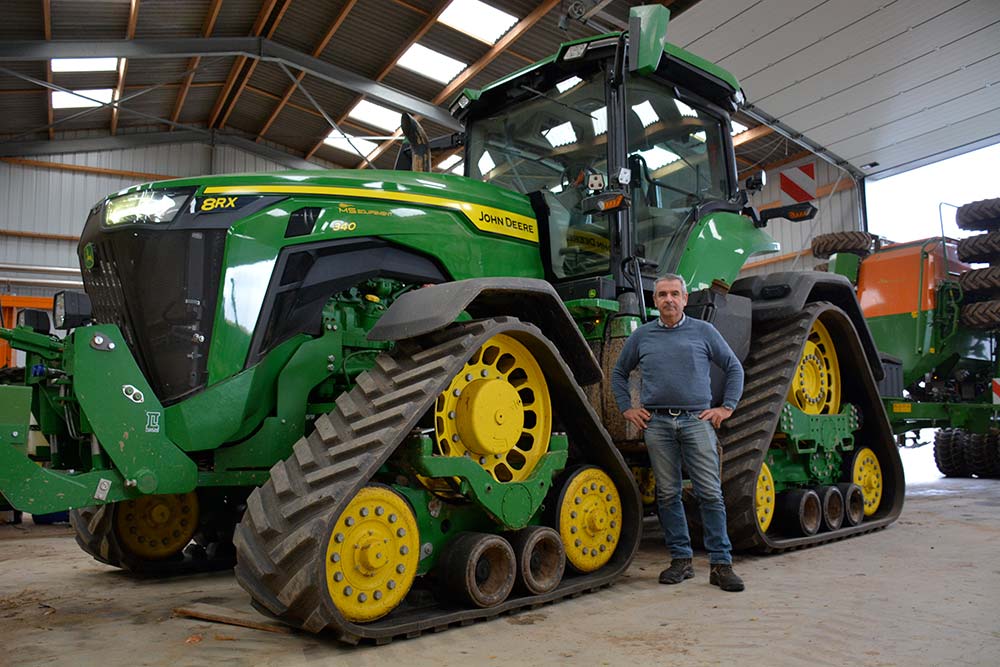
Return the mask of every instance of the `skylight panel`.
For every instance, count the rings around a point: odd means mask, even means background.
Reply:
[[[445,171],[450,169],[462,161],[462,156],[458,152],[445,158],[438,162],[437,168]]]
[[[677,108],[681,115],[695,118],[699,117],[697,111],[679,100],[674,100],[675,104]]]
[[[563,93],[571,89],[583,81],[581,78],[574,76],[557,83],[556,82],[556,87],[559,93]]]
[[[512,27],[517,23],[518,19],[511,15],[479,0],[453,0],[441,15],[438,20],[443,23],[490,45],[494,44]]]
[[[638,105],[632,106],[632,110],[637,114],[644,127],[647,127],[660,119],[653,108],[650,102],[648,100]]]
[[[338,149],[346,152],[364,157],[368,155],[377,148],[377,144],[371,141],[352,135],[345,134],[334,129],[324,140],[324,143]]]
[[[577,142],[577,137],[572,127],[571,123],[568,121],[542,132],[543,137],[554,147],[575,143]]]
[[[466,68],[467,64],[418,44],[413,44],[398,61],[399,66],[436,81],[447,84]]]
[[[657,146],[645,151],[639,153],[644,159],[648,168],[654,171],[680,159],[676,154],[672,152]]]
[[[703,129],[702,131],[696,132],[691,135],[695,139],[704,143],[707,141],[707,134]]]
[[[607,107],[603,107],[594,111],[590,114],[594,130],[594,135],[597,136],[607,133]]]
[[[736,121],[731,121],[732,128],[731,133],[734,136],[743,132],[747,131],[748,128],[744,125]]]
[[[61,58],[51,59],[51,68],[53,72],[87,72],[110,71],[116,71],[118,66],[118,58],[110,57],[112,58]]]
[[[52,91],[52,109],[97,107],[112,102],[113,89],[109,88],[103,88],[101,89],[83,89],[70,92],[62,91]]]
[[[348,116],[357,119],[369,125],[393,132],[400,128],[401,121],[401,117],[400,113],[391,109],[373,103],[366,100],[362,100],[349,112]]]
[[[477,164],[480,174],[484,176],[494,169],[496,165],[488,151],[484,151],[484,152]]]

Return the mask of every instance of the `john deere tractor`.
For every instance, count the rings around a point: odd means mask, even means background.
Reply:
[[[467,130],[429,146],[413,119],[405,118],[412,165],[424,166],[429,149],[462,150],[465,176],[414,171],[316,171],[193,178],[140,185],[109,196],[91,209],[78,246],[86,294],[58,294],[53,316],[66,338],[50,337],[43,319],[0,334],[28,356],[22,383],[1,388],[8,421],[0,432],[0,491],[19,509],[37,513],[70,508],[78,542],[93,558],[129,570],[158,573],[232,566],[257,607],[292,624],[353,642],[413,635],[602,588],[624,573],[639,544],[642,506],[632,468],[648,467],[640,435],[625,428],[604,380],[626,336],[650,316],[653,279],[666,270],[684,275],[692,289],[689,314],[715,322],[742,358],[748,374],[744,398],[722,432],[724,481],[733,541],[741,548],[781,551],[885,527],[900,514],[903,474],[876,385],[883,371],[848,280],[809,271],[735,280],[748,257],[778,248],[762,227],[787,210],[755,213],[737,182],[729,117],[743,97],[731,74],[666,42],[668,11],[656,6],[633,9],[629,31],[563,44],[555,55],[481,90],[465,90],[451,108]],[[49,445],[26,452],[27,412],[34,413]]]

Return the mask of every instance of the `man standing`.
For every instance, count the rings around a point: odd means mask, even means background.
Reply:
[[[743,591],[743,580],[732,571],[731,546],[726,527],[726,511],[721,489],[720,468],[715,429],[732,414],[742,393],[744,373],[738,359],[721,335],[710,323],[685,316],[683,311],[688,299],[685,281],[681,276],[666,273],[654,284],[654,303],[659,312],[658,319],[640,326],[627,341],[612,373],[612,386],[618,406],[627,420],[645,432],[644,437],[655,478],[659,517],[672,560],[670,566],[659,575],[660,584],[676,584],[693,577],[691,541],[682,501],[682,461],[686,468],[699,501],[704,531],[704,543],[710,557],[710,583],[726,591]],[[724,370],[726,379],[722,406],[711,407],[710,366],[712,362]],[[629,374],[638,364],[642,376],[641,407],[632,407],[628,387]]]

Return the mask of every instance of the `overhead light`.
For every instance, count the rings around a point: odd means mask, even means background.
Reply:
[[[484,152],[477,164],[480,174],[484,176],[494,169],[496,165],[488,151],[484,151]]]
[[[594,111],[590,114],[594,130],[594,135],[597,136],[607,133],[607,107],[603,107]]]
[[[84,89],[72,91],[52,91],[52,109],[96,107],[112,102],[114,90],[110,88],[103,88],[101,89]]]
[[[399,66],[431,79],[447,84],[466,68],[467,64],[416,43],[405,52],[398,62]]]
[[[648,150],[639,152],[644,159],[648,169],[653,171],[680,159],[675,153],[656,146]]]
[[[636,113],[642,123],[643,127],[647,127],[660,119],[653,108],[650,102],[647,100],[638,105],[632,106],[632,110]]]
[[[51,70],[54,72],[85,72],[116,71],[118,67],[118,58],[57,58],[51,59]]]
[[[875,161],[864,164],[860,166],[862,170],[870,170],[878,166],[879,166],[879,162]]]
[[[732,127],[731,134],[734,136],[746,131],[747,131],[748,127],[734,120],[730,122]]]
[[[571,123],[568,121],[542,132],[543,137],[549,142],[552,147],[556,147],[576,143],[578,139],[573,128]]]
[[[494,44],[519,21],[516,17],[478,0],[453,0],[437,19],[442,23],[471,36],[490,45]]]
[[[337,130],[333,130],[323,142],[330,146],[346,152],[364,157],[373,152],[379,146],[371,141],[352,135],[345,134]]]
[[[373,103],[366,100],[362,100],[355,105],[348,115],[369,125],[393,132],[400,128],[401,114],[393,110]]]
[[[461,154],[455,153],[439,161],[436,167],[441,170],[445,171],[450,169],[463,160]]]
[[[582,82],[581,78],[574,76],[557,83],[556,82],[556,87],[559,93],[563,93],[577,85]]]
[[[698,114],[696,110],[684,103],[679,100],[674,101],[676,107],[682,116],[697,118]]]

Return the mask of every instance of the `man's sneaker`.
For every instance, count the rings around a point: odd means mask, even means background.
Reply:
[[[735,574],[730,564],[712,564],[710,571],[710,584],[718,586],[724,591],[735,592],[743,591],[745,587],[743,581],[739,576]]]
[[[664,584],[677,584],[683,581],[694,577],[694,571],[692,565],[692,559],[683,559],[673,558],[669,567],[661,572],[659,576],[659,583]]]

